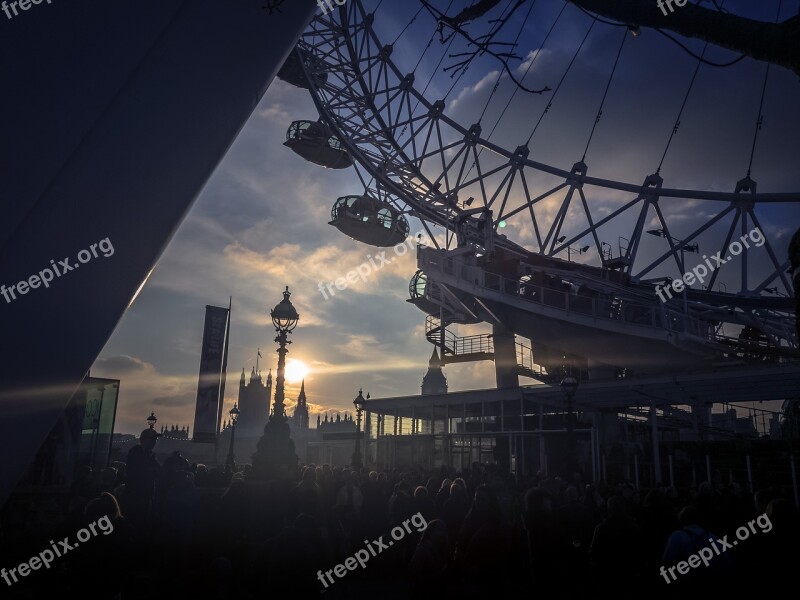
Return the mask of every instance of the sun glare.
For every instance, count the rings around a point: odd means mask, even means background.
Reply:
[[[299,360],[289,358],[287,362],[285,373],[285,381],[292,384],[298,383],[306,377],[309,371],[309,370],[306,364]]]

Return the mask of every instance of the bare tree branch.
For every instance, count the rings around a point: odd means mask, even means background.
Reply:
[[[482,16],[499,3],[499,0],[481,0],[476,4],[462,11],[454,17],[449,17],[439,10],[431,5],[428,0],[419,0],[422,4],[439,23],[440,41],[445,42],[453,35],[459,35],[476,49],[450,55],[451,58],[463,58],[462,60],[445,68],[445,72],[451,72],[451,77],[467,69],[474,59],[483,54],[488,54],[500,61],[503,69],[509,77],[521,90],[533,94],[540,94],[550,91],[549,86],[541,89],[532,89],[525,86],[516,76],[509,64],[510,59],[522,60],[520,56],[508,50],[515,48],[517,44],[493,40],[517,9],[530,0],[517,0],[513,8],[502,18],[490,21],[493,26],[490,32],[474,38],[461,26],[472,20]],[[507,47],[506,51],[495,51],[495,47]],[[445,28],[452,30],[449,34],[445,35]]]

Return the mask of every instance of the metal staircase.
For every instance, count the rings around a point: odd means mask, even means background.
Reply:
[[[459,363],[486,360],[494,360],[495,355],[492,334],[482,334],[466,336],[457,336],[447,329],[447,325],[457,321],[451,321],[445,315],[444,328],[440,319],[432,316],[427,316],[425,326],[426,339],[440,349],[443,364]],[[549,382],[551,378],[544,368],[534,362],[532,348],[516,341],[516,355],[517,359],[516,374],[545,382]]]

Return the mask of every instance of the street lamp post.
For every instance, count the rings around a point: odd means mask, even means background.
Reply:
[[[157,421],[157,417],[155,415],[153,411],[151,411],[151,415],[146,419],[149,425],[149,429],[154,429],[155,425]]]
[[[287,334],[294,330],[298,323],[299,316],[289,299],[291,295],[288,285],[283,293],[284,298],[271,312],[272,321],[278,334],[275,340],[279,345],[277,352],[279,357],[277,369],[275,397],[273,407],[273,417],[277,419],[284,418],[284,388],[286,355],[288,351],[287,345],[291,344]]]
[[[279,356],[275,384],[275,394],[272,413],[264,429],[264,434],[257,444],[257,450],[253,457],[253,470],[256,477],[265,478],[274,478],[282,474],[291,477],[295,476],[292,470],[296,468],[298,459],[296,454],[284,408],[284,390],[287,347],[291,343],[287,335],[294,330],[299,320],[299,315],[289,299],[291,295],[288,285],[283,293],[283,298],[270,313],[273,325],[277,333],[275,340],[279,345],[277,351]]]
[[[573,399],[578,389],[579,383],[577,378],[570,376],[565,376],[560,383],[561,388],[566,398],[567,404],[567,437],[568,449],[567,453],[568,465],[571,472],[574,469],[576,464],[575,456]]]
[[[363,466],[361,451],[361,416],[366,404],[366,401],[362,395],[362,391],[360,388],[358,395],[353,402],[356,410],[357,420],[357,432],[355,446],[355,450],[352,457],[352,463],[354,468],[360,470]]]
[[[233,408],[229,412],[231,419],[231,434],[229,450],[226,464],[231,467],[232,470],[235,470],[235,456],[234,452],[235,430],[236,425],[240,412],[236,403],[235,403]]]

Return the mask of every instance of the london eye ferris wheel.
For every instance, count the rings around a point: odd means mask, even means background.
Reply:
[[[383,2],[351,1],[314,19],[278,76],[309,91],[319,115],[290,125],[285,144],[307,160],[331,169],[355,169],[360,187],[333,200],[330,223],[351,238],[380,247],[405,241],[417,220],[427,239],[418,252],[418,269],[409,286],[410,300],[426,313],[426,335],[448,361],[468,360],[491,347],[492,335],[460,337],[452,331],[459,324],[490,323],[493,329],[531,340],[515,344],[521,374],[547,381],[569,369],[591,378],[790,360],[797,353],[792,286],[785,246],[797,223],[798,181],[791,174],[795,158],[779,149],[797,136],[798,121],[784,108],[797,100],[798,89],[775,90],[788,74],[780,67],[632,23],[607,19],[564,0],[509,0],[471,3],[419,1],[390,12]],[[777,1],[768,10],[777,21],[786,16],[791,7]],[[719,1],[706,10],[726,11]]]

